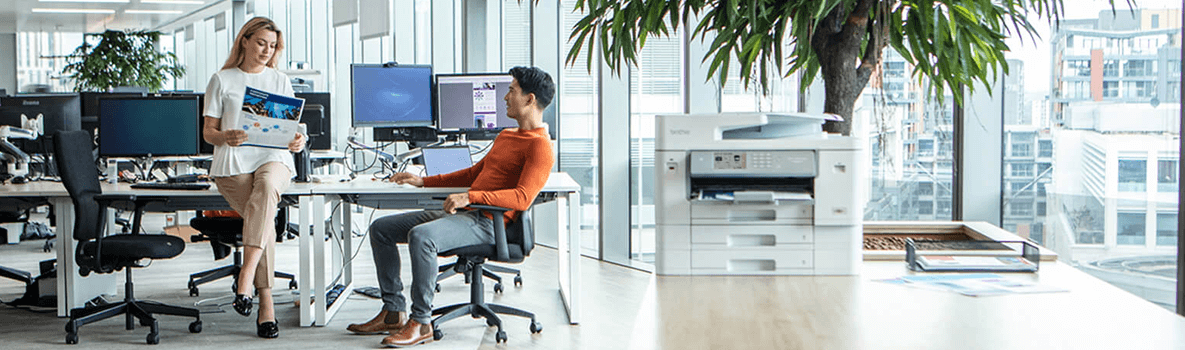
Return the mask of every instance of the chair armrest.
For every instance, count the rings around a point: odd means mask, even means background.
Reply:
[[[495,206],[478,204],[470,204],[469,207],[491,213],[493,218],[495,239],[496,255],[496,261],[509,261],[509,255],[507,239],[505,230],[506,226],[503,214],[512,209]]]

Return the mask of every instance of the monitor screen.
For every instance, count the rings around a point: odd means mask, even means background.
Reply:
[[[437,103],[439,119],[438,128],[442,131],[493,129],[500,129],[517,126],[517,122],[507,116],[506,104],[502,100],[514,78],[509,74],[491,73],[489,74],[443,74],[437,76]]]
[[[331,102],[331,94],[328,92],[298,92],[295,97],[301,98],[305,99],[304,110],[301,115],[301,123],[306,124],[309,138],[309,147],[313,150],[330,150],[332,142],[331,126],[330,122]],[[319,113],[313,111],[319,107]]]
[[[432,70],[430,65],[379,65],[351,64],[351,73],[353,108],[352,127],[396,127],[433,126]]]
[[[60,131],[81,130],[80,99],[78,94],[70,94],[41,94],[19,95],[7,97],[0,97],[0,108],[11,110],[18,110],[31,119],[40,116],[42,128],[42,135],[49,136]],[[17,146],[27,153],[48,153],[51,148],[48,138],[40,138],[36,140],[18,142]]]
[[[456,147],[425,147],[421,149],[426,174],[430,176],[446,174],[467,168],[473,165],[470,151],[468,146],[460,146]]]
[[[131,97],[103,98],[99,100],[99,155],[105,157],[174,156],[199,154],[200,125],[199,100],[197,96]]]

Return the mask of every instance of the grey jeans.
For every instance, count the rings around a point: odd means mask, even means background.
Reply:
[[[401,262],[397,243],[408,243],[412,274],[411,296],[412,302],[410,318],[422,324],[429,324],[431,320],[432,303],[438,270],[437,253],[460,247],[481,244],[493,244],[493,222],[479,211],[459,211],[455,214],[448,214],[441,210],[427,210],[385,216],[374,221],[370,226],[371,246],[385,310],[392,312],[406,311],[406,301],[402,293],[403,285],[400,274]]]

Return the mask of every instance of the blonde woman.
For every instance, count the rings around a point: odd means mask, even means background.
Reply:
[[[296,133],[288,144],[288,150],[241,146],[247,139],[245,131],[235,128],[241,111],[244,92],[247,86],[279,95],[294,96],[288,76],[274,69],[284,46],[282,33],[272,20],[262,17],[257,17],[248,21],[237,34],[229,56],[223,68],[211,77],[205,95],[203,140],[215,146],[210,173],[219,191],[227,201],[244,219],[243,235],[244,257],[233,306],[236,311],[245,316],[250,315],[253,305],[250,289],[253,285],[259,299],[259,311],[257,321],[257,335],[264,338],[275,338],[279,335],[271,292],[275,266],[275,217],[281,193],[288,187],[295,172],[291,153],[303,150],[306,136]]]

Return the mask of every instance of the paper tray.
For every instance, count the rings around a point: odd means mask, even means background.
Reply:
[[[1039,269],[1040,257],[1039,249],[1033,244],[1026,241],[992,241],[970,240],[926,242],[917,242],[910,238],[906,238],[906,263],[911,271],[942,272],[1035,272]]]

